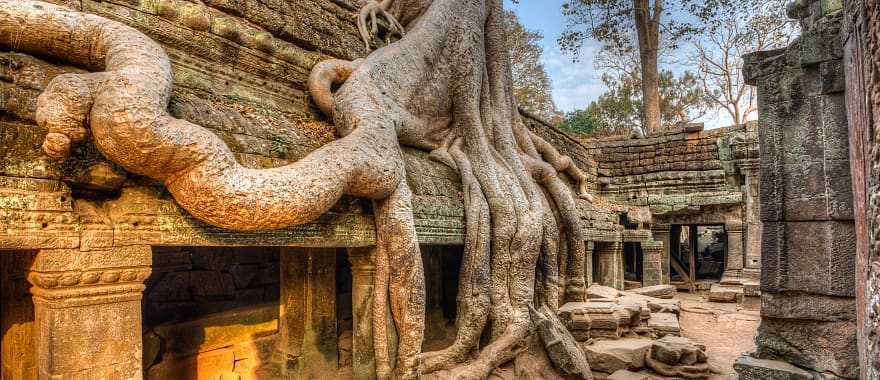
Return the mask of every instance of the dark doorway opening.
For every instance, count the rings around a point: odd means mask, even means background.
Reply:
[[[726,257],[726,232],[723,225],[672,225],[670,229],[670,259],[671,281],[675,284],[687,286],[679,286],[683,289],[694,288],[696,290],[703,290],[713,283],[719,282],[725,269]]]
[[[643,279],[643,272],[644,258],[640,243],[626,242],[623,244],[624,254],[624,273],[626,285],[625,287],[628,288],[641,287]]]

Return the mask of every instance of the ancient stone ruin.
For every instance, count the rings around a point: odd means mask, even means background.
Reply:
[[[709,300],[761,308],[756,352],[744,353],[735,366],[742,379],[875,378],[880,371],[880,260],[878,199],[880,160],[872,120],[880,117],[880,6],[870,1],[798,0],[789,9],[805,31],[789,48],[748,56],[749,80],[758,87],[761,116],[758,122],[711,130],[691,124],[641,138],[579,139],[518,108],[512,95],[509,62],[500,27],[501,0],[0,0],[0,379],[14,379],[543,378],[626,379],[712,377],[706,346],[683,336],[677,291],[705,292]]]

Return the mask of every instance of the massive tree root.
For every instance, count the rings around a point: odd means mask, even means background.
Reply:
[[[453,378],[485,378],[498,367],[537,347],[535,309],[556,309],[561,302],[584,300],[584,245],[573,194],[558,172],[564,172],[576,182],[577,194],[586,198],[585,176],[568,159],[522,124],[513,95],[509,62],[504,41],[501,0],[369,0],[358,23],[365,36],[375,32],[379,15],[403,38],[353,63],[334,61],[316,65],[309,85],[318,106],[332,117],[342,138],[321,148],[294,164],[274,169],[254,170],[241,167],[221,140],[202,127],[167,115],[171,84],[170,61],[160,46],[133,29],[99,17],[73,12],[37,0],[0,1],[0,44],[13,49],[57,57],[99,72],[57,77],[39,98],[37,122],[49,131],[43,149],[53,157],[64,158],[72,143],[91,137],[105,156],[131,171],[163,181],[179,204],[204,222],[234,230],[270,229],[308,222],[329,209],[344,193],[375,200],[377,232],[374,325],[378,377],[414,378],[438,370]],[[424,282],[412,214],[411,195],[404,178],[401,144],[431,151],[433,157],[457,170],[462,180],[466,213],[466,243],[460,279],[456,341],[440,352],[420,354],[424,325]],[[397,357],[391,357],[385,322],[388,303],[398,332]],[[479,347],[483,333],[488,332],[489,344]],[[330,85],[344,82],[333,95]]]
[[[504,47],[500,0],[469,1],[451,0],[388,0],[368,4],[364,9],[382,9],[388,11],[383,18],[403,18],[408,30],[402,39],[369,55],[354,71],[336,95],[332,113],[337,121],[346,114],[357,118],[364,112],[360,104],[350,101],[353,93],[378,94],[386,105],[385,110],[394,115],[400,143],[432,151],[432,157],[456,169],[461,176],[466,212],[466,243],[460,278],[456,340],[450,347],[438,352],[424,353],[421,362],[422,374],[444,370],[444,376],[459,378],[486,378],[493,369],[515,358],[527,349],[537,327],[529,309],[539,303],[554,309],[562,302],[584,300],[584,244],[572,191],[557,173],[565,172],[576,182],[578,194],[588,199],[584,175],[564,156],[522,124],[511,89],[509,59]],[[491,338],[488,345],[479,348],[480,337],[487,328]],[[386,368],[385,358],[377,357],[377,367]],[[384,310],[377,308],[373,318],[382,319]],[[377,346],[384,345],[383,338],[377,335]],[[362,32],[369,20],[361,18]],[[414,17],[413,9],[423,10]],[[412,374],[408,368],[399,374]]]

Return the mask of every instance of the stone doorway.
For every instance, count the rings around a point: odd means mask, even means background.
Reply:
[[[644,254],[640,243],[633,242],[623,242],[624,258],[624,270],[625,288],[633,288],[642,287],[644,268]]]
[[[726,266],[728,253],[727,232],[724,225],[713,224],[707,225],[671,225],[670,230],[670,263],[671,283],[677,285],[683,290],[708,290],[712,284],[720,282],[723,276]]]

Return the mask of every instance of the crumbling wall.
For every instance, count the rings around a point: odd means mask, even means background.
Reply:
[[[742,379],[768,378],[767,371],[789,372],[806,370],[830,378],[854,378],[858,376],[855,319],[855,233],[844,86],[840,3],[825,1],[799,2],[790,12],[801,20],[804,34],[786,49],[755,53],[746,57],[747,80],[757,85],[760,117],[761,215],[763,226],[762,266],[761,270],[762,316],[754,358],[788,362],[800,368],[789,371],[773,362],[741,360],[737,367]]]
[[[637,205],[649,206],[655,216],[679,213],[699,213],[701,208],[739,206],[743,204],[743,197],[730,149],[730,140],[735,136],[744,135],[745,126],[705,130],[698,125],[663,132],[640,139],[618,139],[599,141],[587,141],[586,145],[590,154],[597,162],[597,177],[599,194],[610,199]]]

